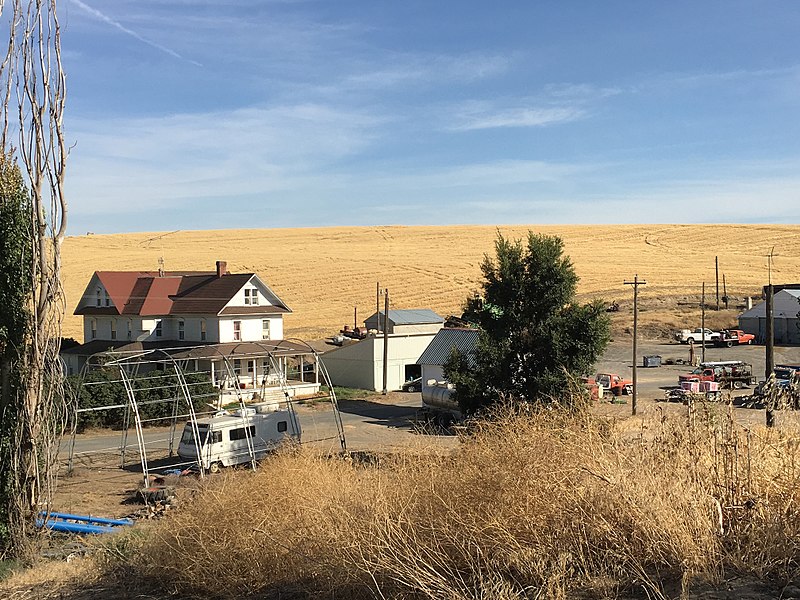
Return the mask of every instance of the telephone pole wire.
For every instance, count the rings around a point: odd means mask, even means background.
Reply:
[[[641,285],[646,285],[647,281],[638,279],[638,274],[636,274],[632,282],[624,281],[624,285],[629,285],[633,286],[634,296],[633,314],[634,318],[633,322],[632,371],[633,392],[632,395],[632,415],[636,416],[637,412],[638,384],[637,386],[637,357],[638,301],[638,287]]]

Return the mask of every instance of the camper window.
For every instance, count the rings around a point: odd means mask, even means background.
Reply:
[[[237,428],[230,431],[230,441],[234,441],[246,439],[247,435],[245,432],[245,428]],[[249,437],[252,438],[255,436],[255,426],[250,426],[247,428],[249,431]]]
[[[220,431],[215,431],[211,432],[211,438],[210,442],[213,444],[214,443],[218,443],[222,441],[222,432]]]
[[[287,421],[281,421],[277,423],[277,431],[280,432],[286,432],[287,430]]]
[[[194,437],[194,433],[191,426],[187,424],[185,428],[181,439],[181,443],[189,445],[195,445]],[[202,428],[198,427],[199,438],[201,441],[200,446],[204,445],[206,440],[207,433],[208,433],[206,428]]]

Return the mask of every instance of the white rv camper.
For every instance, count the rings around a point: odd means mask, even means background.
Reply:
[[[261,403],[248,406],[244,412],[238,410],[231,413],[227,412],[196,421],[196,427],[200,443],[199,457],[203,468],[216,473],[221,467],[250,462],[251,458],[259,459],[278,446],[281,442],[289,440],[299,442],[301,435],[300,425],[294,412],[287,409],[280,409],[277,403]],[[198,446],[195,442],[195,428],[193,423],[189,422],[185,426],[178,449],[178,455],[182,458],[196,461],[198,457]]]

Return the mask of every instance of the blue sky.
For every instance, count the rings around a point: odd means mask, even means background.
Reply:
[[[800,207],[800,6],[795,2],[520,1],[514,2],[187,0],[61,0],[65,68],[68,76],[67,136],[72,145],[67,178],[71,234],[157,230],[348,225],[748,222],[799,223]]]

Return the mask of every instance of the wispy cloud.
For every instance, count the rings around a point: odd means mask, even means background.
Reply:
[[[466,131],[496,128],[525,127],[541,127],[578,120],[586,116],[587,111],[579,107],[565,106],[563,107],[519,107],[493,111],[488,108],[483,109],[476,107],[466,108],[455,116],[455,121],[448,129],[455,131]]]
[[[123,25],[119,22],[100,11],[88,5],[81,0],[73,0],[71,2],[88,14],[101,21],[134,38],[149,46],[159,50],[175,58],[186,61],[197,66],[203,66],[198,62],[187,58],[172,49],[146,38],[135,31]]]

